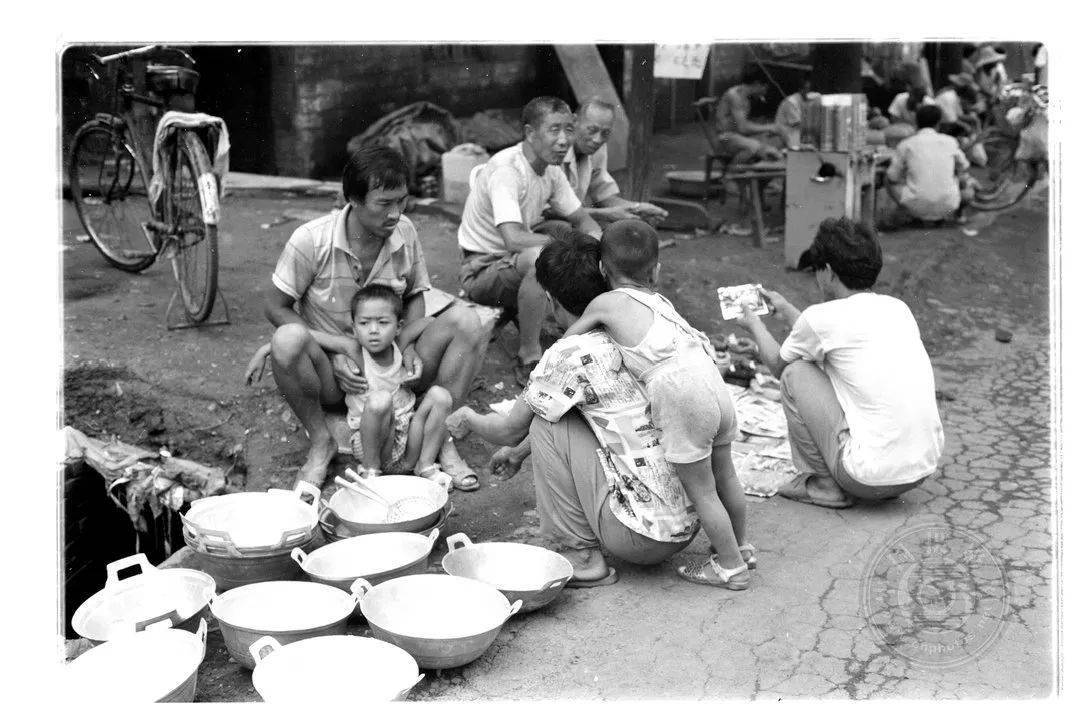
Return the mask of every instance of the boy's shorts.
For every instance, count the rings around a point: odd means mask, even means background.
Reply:
[[[393,443],[389,461],[379,469],[385,472],[395,473],[410,470],[402,467],[401,463],[404,458],[407,443],[409,426],[414,412],[410,411],[395,413],[393,429]],[[355,431],[350,438],[350,443],[353,455],[359,463],[363,463],[363,449],[360,431]]]
[[[713,447],[732,443],[738,436],[738,427],[734,405],[719,370],[713,363],[688,365],[676,362],[648,380],[646,389],[651,405],[653,422],[661,432],[660,442],[668,462],[684,464],[699,461],[711,457]]]

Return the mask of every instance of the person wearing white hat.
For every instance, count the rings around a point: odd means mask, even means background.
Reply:
[[[980,91],[991,101],[997,98],[1002,88],[1008,81],[1008,75],[1003,62],[1008,57],[990,44],[984,44],[978,48],[971,61],[975,69],[974,80]]]

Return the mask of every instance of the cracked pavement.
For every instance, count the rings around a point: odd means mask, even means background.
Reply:
[[[1052,689],[1051,637],[1050,412],[1048,350],[1045,338],[1019,333],[1009,346],[989,340],[936,359],[935,369],[956,400],[940,404],[947,443],[939,474],[897,501],[841,510],[821,509],[776,498],[750,503],[749,525],[760,563],[750,590],[739,593],[700,588],[677,579],[672,562],[650,569],[619,564],[621,582],[607,588],[565,591],[549,608],[510,620],[492,649],[452,681],[436,678],[427,693],[444,700],[678,698],[1015,698],[1048,696]],[[886,541],[927,524],[950,527],[971,533],[992,555],[1007,579],[1005,606],[996,638],[983,653],[953,668],[929,667],[894,653],[879,640],[862,609],[860,590],[868,566]],[[705,553],[708,541],[700,535],[686,553]]]

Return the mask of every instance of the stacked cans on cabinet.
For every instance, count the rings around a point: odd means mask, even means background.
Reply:
[[[850,152],[862,149],[866,145],[868,103],[864,94],[828,94],[812,100],[808,105],[805,120],[802,127],[801,140],[803,144],[811,145],[822,151],[837,152]]]

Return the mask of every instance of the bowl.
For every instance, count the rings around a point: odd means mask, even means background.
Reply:
[[[375,637],[406,650],[422,668],[438,669],[462,666],[480,657],[493,643],[506,620],[521,608],[521,601],[510,604],[502,593],[488,584],[462,577],[426,574],[406,576],[386,581],[374,587],[361,578],[356,582],[360,608]]]
[[[140,633],[132,632],[116,636],[107,642],[86,651],[67,666],[68,682],[62,692],[86,705],[114,706],[119,698],[125,703],[170,702],[190,702],[194,700],[198,668],[205,656],[206,620],[201,618],[197,633],[168,628],[168,621],[163,621]]]
[[[327,543],[361,536],[394,531],[367,531],[359,533],[344,524],[329,507],[324,504],[319,523],[324,539]],[[426,536],[433,530],[443,530],[449,517],[453,514],[454,507],[452,502],[448,502],[446,507],[441,511],[435,522],[431,527],[417,530],[411,532]]]
[[[251,682],[264,701],[299,704],[326,703],[341,707],[354,707],[358,703],[379,703],[403,699],[417,682],[423,678],[414,659],[405,651],[391,644],[372,638],[336,635],[310,638],[283,646],[273,637],[263,637],[251,645],[249,652],[257,660]],[[313,691],[313,683],[317,673],[318,689]]]
[[[310,539],[318,520],[318,503],[321,495],[319,489],[309,483],[300,481],[293,490],[271,489],[265,492],[243,492],[203,498],[193,501],[188,512],[181,517],[186,532],[185,539],[190,545],[202,538],[221,547],[223,553],[237,549],[241,553],[271,553],[283,547],[299,545]],[[312,497],[310,501],[303,501],[304,494]]]
[[[392,523],[385,522],[385,509],[381,504],[362,495],[343,488],[338,490],[332,495],[327,504],[337,517],[340,524],[355,535],[394,531],[418,531],[430,528],[435,524],[440,514],[449,505],[449,497],[446,490],[433,481],[421,477],[400,475],[389,475],[365,479],[365,483],[391,503],[406,497],[421,496],[430,500],[430,511],[417,516]]]
[[[561,592],[574,573],[570,562],[559,554],[541,547],[522,543],[498,542],[472,543],[464,533],[458,533],[446,538],[449,551],[442,561],[442,568],[451,576],[474,579],[495,587],[512,603],[521,600],[521,612],[537,610],[554,600]]]
[[[78,607],[72,617],[72,626],[76,633],[94,643],[104,642],[120,633],[139,631],[167,618],[173,627],[195,633],[216,589],[216,582],[209,574],[189,569],[158,569],[149,562],[145,554],[140,553],[109,563],[106,567],[107,580],[105,586]],[[120,580],[118,573],[132,567],[138,567],[141,573]]]
[[[391,532],[363,535],[330,543],[310,553],[297,548],[292,551],[292,558],[312,581],[327,584],[348,592],[357,579],[363,577],[373,586],[389,579],[414,573],[423,573],[427,568],[429,556],[439,535],[439,529],[434,529],[427,535],[402,532]]]
[[[264,636],[272,636],[283,645],[311,637],[344,634],[348,619],[356,607],[358,597],[324,584],[301,581],[276,581],[251,584],[227,592],[215,597],[210,604],[211,611],[218,622],[227,648],[232,658],[246,668],[254,668],[255,662],[250,653],[250,645]]]

